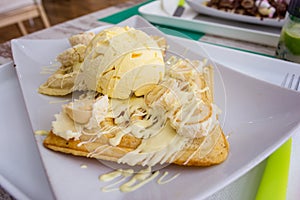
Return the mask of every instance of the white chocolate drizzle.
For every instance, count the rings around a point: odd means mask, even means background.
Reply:
[[[163,185],[161,184],[166,184],[172,181],[177,178],[180,174],[181,173],[178,173],[168,179],[166,179],[166,176],[170,173],[167,171],[165,171],[163,175],[157,180],[157,183]]]
[[[86,166],[88,165],[82,164],[81,163],[80,168],[85,169],[89,166]]]
[[[136,190],[140,188],[145,185],[159,176],[160,172],[161,171],[151,171],[151,167],[146,167],[148,168],[143,169],[136,173],[135,173],[133,169],[118,169],[112,172],[99,176],[99,180],[102,181],[106,182],[111,181],[116,181],[106,186],[102,187],[102,191],[105,192],[121,191],[122,192],[131,192]],[[161,176],[156,182],[160,185],[169,183],[170,182],[177,178],[180,174],[181,173],[178,173],[174,175],[167,179],[166,180],[166,176],[168,176],[169,172],[165,171]],[[115,179],[121,177],[120,180]]]
[[[71,101],[71,99],[66,99],[64,100],[50,101],[49,100],[49,104],[55,104],[62,103],[66,103]]]
[[[164,79],[144,96],[140,97],[132,96],[128,99],[123,100],[110,98],[106,95],[96,94],[97,97],[88,95],[68,104],[64,106],[63,112],[55,116],[57,120],[53,123],[53,132],[58,135],[68,140],[72,138],[76,140],[80,140],[79,146],[86,144],[86,148],[90,148],[88,144],[95,142],[105,134],[110,134],[107,144],[103,144],[99,147],[89,150],[88,157],[96,157],[104,153],[112,147],[116,148],[121,143],[123,136],[128,135],[142,140],[134,150],[127,152],[117,160],[118,163],[130,165],[153,166],[157,164],[171,163],[180,157],[181,151],[186,147],[194,150],[183,164],[188,164],[194,157],[201,158],[207,155],[213,147],[219,135],[212,135],[213,130],[217,127],[219,123],[217,117],[220,112],[216,105],[209,101],[210,94],[209,83],[204,83],[201,77],[207,75],[208,69],[204,68],[207,61],[192,62],[176,58],[172,58],[166,63],[169,68]],[[195,138],[199,138],[198,146],[189,147]]]
[[[48,135],[49,133],[49,131],[45,130],[36,130],[35,133],[37,135]]]

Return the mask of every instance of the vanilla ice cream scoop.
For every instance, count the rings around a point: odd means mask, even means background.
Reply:
[[[144,32],[142,31],[127,27],[113,27],[103,31],[96,35],[87,48],[85,59],[81,67],[81,72],[78,78],[80,89],[94,90],[109,96],[110,98],[126,99],[133,93],[139,91],[135,94],[141,96],[147,93],[153,84],[157,84],[164,77],[165,69],[162,50],[159,47],[156,41]]]

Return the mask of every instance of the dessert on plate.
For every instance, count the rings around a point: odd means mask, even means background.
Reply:
[[[279,19],[284,19],[286,14],[288,2],[287,0],[210,0],[206,2],[205,1],[205,5],[209,7],[224,11],[243,15],[252,16],[258,17],[262,19],[265,18],[271,18],[281,20]]]
[[[228,157],[229,145],[217,116],[222,112],[214,102],[214,68],[205,60],[190,60],[176,56],[166,56],[167,46],[165,38],[156,36],[150,36],[145,32],[129,27],[113,27],[104,30],[97,34],[87,33],[71,36],[70,41],[72,47],[61,53],[57,58],[62,66],[39,87],[39,93],[55,96],[61,96],[73,93],[73,101],[62,106],[61,112],[55,115],[55,119],[52,123],[52,129],[44,141],[44,146],[52,150],[65,153],[111,161],[132,166],[139,165],[152,167],[157,164],[170,163],[187,166],[208,166],[221,163]]]

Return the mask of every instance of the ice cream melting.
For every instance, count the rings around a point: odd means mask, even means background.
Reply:
[[[126,99],[133,93],[139,96],[144,95],[149,89],[149,85],[157,84],[164,77],[165,69],[162,51],[155,40],[142,31],[127,27],[115,27],[105,30],[96,35],[87,48],[85,60],[81,66],[81,72],[78,77],[77,82],[78,89],[89,90],[93,90],[104,94],[111,98]]]

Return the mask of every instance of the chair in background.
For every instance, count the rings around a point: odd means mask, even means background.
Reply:
[[[41,17],[43,23],[46,28],[50,27],[50,23],[49,22],[46,14],[41,2],[41,0],[0,0],[0,28],[9,25],[13,24],[17,24],[22,34],[25,35],[27,34],[27,31],[23,23],[23,21],[31,19],[37,17]]]

